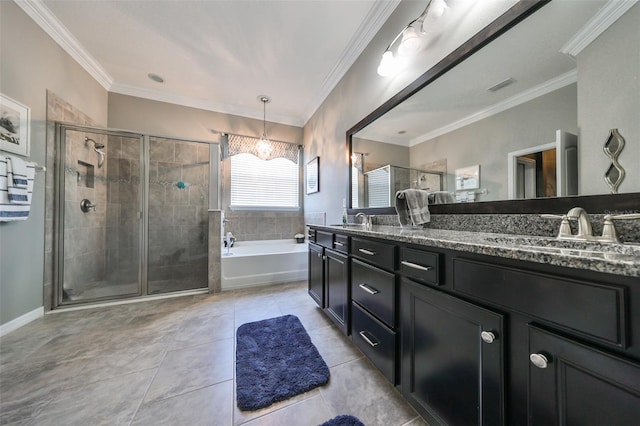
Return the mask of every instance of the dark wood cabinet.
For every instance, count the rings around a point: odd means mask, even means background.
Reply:
[[[529,411],[528,424],[533,425],[597,425],[636,426],[640,424],[640,364],[560,336],[532,325],[529,329],[529,350],[530,354],[528,399]]]
[[[310,243],[308,245],[309,249],[308,256],[308,293],[320,308],[325,308],[324,275],[324,248],[318,244]]]
[[[334,322],[345,334],[349,335],[350,288],[349,290],[349,265],[347,256],[331,250],[325,249],[325,282],[326,304],[325,309],[329,316]]]
[[[321,231],[312,230],[317,239],[318,243],[309,243],[308,266],[308,293],[320,308],[324,309],[331,320],[348,336],[350,329],[350,307],[351,303],[349,273],[349,259],[347,255],[331,249],[337,241],[337,247],[343,251],[348,251],[348,237]]]
[[[320,245],[310,244],[310,294],[341,329],[351,333],[352,340],[390,382],[398,386],[406,400],[432,425],[640,425],[640,289],[637,278],[524,261],[366,236],[359,233],[338,235],[318,230],[316,235]]]
[[[403,396],[432,424],[469,425],[505,425],[504,406],[504,362],[503,315],[429,288],[405,278],[402,282],[401,293],[402,372],[401,385]]]

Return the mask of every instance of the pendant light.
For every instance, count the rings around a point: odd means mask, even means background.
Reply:
[[[273,150],[273,147],[271,143],[266,134],[266,104],[270,102],[270,98],[265,95],[260,95],[257,99],[263,103],[263,131],[262,135],[260,139],[256,145],[256,151],[260,159],[264,160],[268,160]]]

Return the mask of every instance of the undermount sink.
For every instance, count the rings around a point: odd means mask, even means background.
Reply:
[[[525,248],[542,251],[551,251],[566,254],[580,255],[597,254],[603,254],[634,256],[640,257],[640,245],[625,244],[619,243],[606,243],[595,241],[573,240],[561,240],[552,238],[538,237],[516,236],[512,237],[508,236],[500,236],[496,237],[486,237],[488,242],[511,247],[515,246]]]

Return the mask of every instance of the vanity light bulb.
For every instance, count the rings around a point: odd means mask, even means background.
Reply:
[[[410,26],[403,33],[402,40],[398,48],[398,55],[407,57],[414,56],[418,53],[423,46],[423,42],[418,33],[414,28]]]
[[[379,66],[376,72],[381,76],[386,77],[394,75],[398,70],[397,62],[392,53],[393,52],[386,50],[383,55]]]
[[[434,19],[438,19],[442,17],[447,7],[445,0],[433,0],[433,1],[429,9],[429,13],[430,17]]]

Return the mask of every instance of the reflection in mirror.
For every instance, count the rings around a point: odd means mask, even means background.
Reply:
[[[639,70],[629,49],[639,42],[635,18],[639,15],[640,3],[621,11],[601,36],[588,40],[590,29],[617,5],[615,1],[597,0],[571,1],[558,0],[548,3],[505,33],[423,88],[365,126],[355,125],[358,131],[351,136],[351,150],[378,164],[441,172],[443,177],[441,189],[456,192],[455,170],[473,164],[480,164],[482,179],[474,201],[494,201],[521,198],[600,194],[609,192],[601,178],[611,163],[602,156],[602,142],[593,143],[593,132],[585,132],[586,127],[608,133],[615,123],[623,123],[629,128],[636,128],[631,119],[640,115],[638,99],[613,92],[603,93],[602,81],[615,82],[618,89],[637,86]],[[613,115],[610,111],[611,99],[619,99],[624,105],[615,105],[625,113]],[[596,57],[632,58],[616,62],[615,68]],[[352,207],[367,207],[355,194],[352,198]],[[594,166],[602,168],[600,173],[591,173]],[[638,187],[630,187],[625,192],[638,192]],[[591,183],[595,174],[599,175],[597,185]],[[439,163],[444,168],[434,169],[433,163]],[[541,151],[538,146],[553,145]],[[615,178],[613,169],[608,177]],[[582,43],[580,49],[571,46]],[[357,183],[354,175],[352,187]]]

